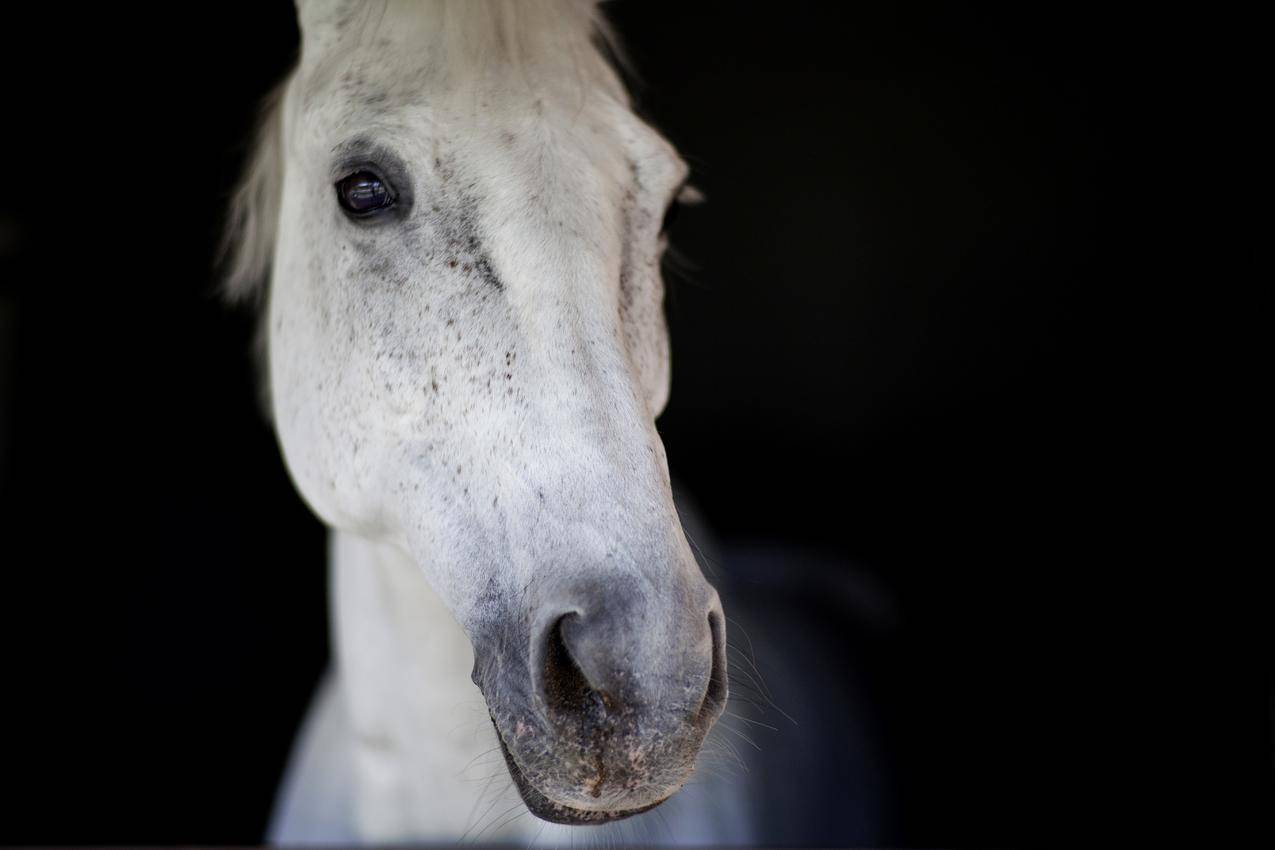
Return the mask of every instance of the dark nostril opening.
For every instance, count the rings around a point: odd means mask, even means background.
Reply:
[[[564,637],[564,629],[570,620],[578,620],[580,615],[572,613],[560,617],[548,630],[541,674],[541,695],[550,712],[568,715],[580,715],[601,704],[605,708],[609,708],[608,699],[605,695],[595,691],[573,657]]]
[[[710,679],[697,716],[697,721],[708,724],[714,721],[724,710],[728,696],[728,683],[724,625],[721,613],[713,610],[708,616],[712,642],[712,655]]]

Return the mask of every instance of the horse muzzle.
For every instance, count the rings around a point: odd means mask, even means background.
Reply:
[[[474,681],[483,689],[509,770],[527,807],[541,819],[568,824],[602,823],[641,813],[665,801],[689,778],[704,738],[725,707],[727,696],[725,623],[717,593],[697,575],[694,582],[674,578],[661,588],[645,580],[610,579],[540,593],[535,616],[512,619],[529,624],[524,637],[507,633],[487,647],[476,641]]]

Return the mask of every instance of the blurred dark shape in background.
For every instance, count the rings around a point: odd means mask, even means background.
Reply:
[[[857,632],[875,607],[833,636],[873,672],[860,693],[881,725],[871,740],[882,765],[880,798],[865,797],[881,844],[965,846],[1228,835],[1258,844],[1271,830],[1270,598],[1200,564],[1197,607],[1170,607],[1166,588],[1175,567],[1152,544],[1174,544],[1181,529],[1142,525],[1150,433],[1134,414],[1149,380],[1135,335],[1154,315],[1128,319],[1121,293],[1182,260],[1181,246],[1150,236],[1154,146],[1126,139],[1147,108],[1146,55],[1159,30],[1136,15],[1055,6],[979,12],[947,5],[666,3],[631,0],[607,6],[639,74],[636,101],[687,157],[709,204],[684,212],[672,237],[681,262],[666,272],[675,364],[672,403],[659,424],[675,472],[729,552],[791,552],[878,589],[896,616],[890,629]],[[251,315],[220,306],[211,267],[227,195],[240,166],[259,99],[288,69],[298,43],[290,2],[139,6],[6,10],[4,192],[0,194],[0,451],[4,766],[10,785],[0,815],[0,842],[253,842],[259,840],[289,744],[327,655],[324,532],[295,495],[255,398]],[[1221,702],[1241,690],[1251,703],[1212,726],[1182,710],[1191,698]],[[1203,648],[1205,600],[1221,600],[1229,649],[1212,657]],[[737,581],[771,581],[742,555]],[[1199,684],[1185,670],[1204,666],[1218,675]],[[1244,678],[1224,681],[1220,665],[1238,663]],[[793,776],[794,787],[841,780]]]

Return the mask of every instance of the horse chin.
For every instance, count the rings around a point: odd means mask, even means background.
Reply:
[[[651,810],[665,801],[666,797],[644,806],[625,810],[586,810],[556,802],[538,790],[529,782],[513,757],[493,719],[493,723],[506,764],[522,799],[532,814],[543,820],[563,825],[599,825],[619,820]]]

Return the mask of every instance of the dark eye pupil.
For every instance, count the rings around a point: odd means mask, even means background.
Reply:
[[[357,172],[340,180],[336,185],[339,202],[344,209],[352,213],[366,213],[390,206],[394,200],[387,187],[380,178],[368,172]]]

